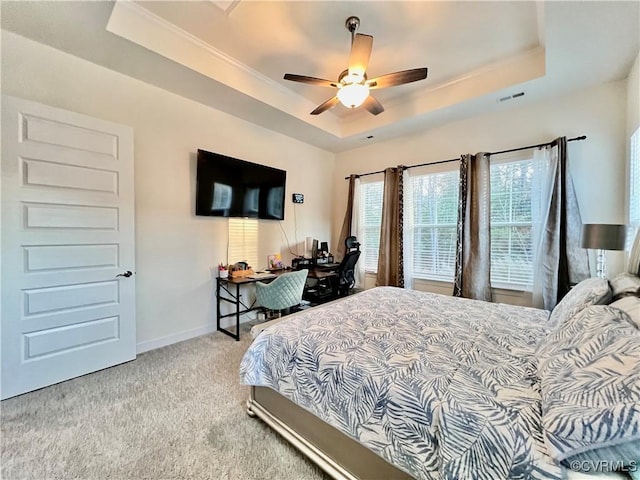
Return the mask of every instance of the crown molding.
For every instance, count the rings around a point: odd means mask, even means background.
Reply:
[[[146,9],[140,4],[127,0],[118,0],[114,5],[107,27],[108,31],[135,43],[259,101],[295,117],[339,138],[339,126],[338,119],[335,115],[311,116],[308,113],[316,107],[314,103],[288,89],[284,85],[257,71]]]
[[[153,25],[157,28],[163,30],[172,35],[178,37],[219,60],[228,64],[235,69],[239,69],[272,88],[285,92],[290,92],[284,86],[263,74],[207,43],[195,36],[178,27],[172,23],[157,15],[131,0],[118,0],[114,6],[114,13],[116,8],[125,10],[132,18],[139,17],[140,20]],[[114,27],[110,19],[107,30],[115,34],[122,36]],[[218,2],[212,1],[213,4],[220,3],[232,3],[230,2]]]

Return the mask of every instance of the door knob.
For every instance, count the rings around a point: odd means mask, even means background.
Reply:
[[[116,277],[125,277],[127,278],[133,275],[134,274],[130,271],[126,271],[126,272],[116,275]]]

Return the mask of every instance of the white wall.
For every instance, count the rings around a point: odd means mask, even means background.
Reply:
[[[627,78],[627,138],[630,138],[633,133],[640,127],[640,51]]]
[[[338,235],[344,214],[344,200],[347,194],[347,182],[343,178],[351,173],[368,172],[399,164],[409,165],[454,158],[463,153],[475,153],[479,151],[496,151],[545,142],[559,136],[573,137],[583,135],[588,137],[586,141],[570,142],[568,149],[570,166],[584,223],[625,223],[625,169],[626,147],[625,139],[626,97],[626,81],[620,81],[602,85],[551,100],[519,106],[505,104],[504,110],[452,123],[420,133],[370,145],[336,155],[333,222],[334,238]],[[623,255],[610,251],[608,268],[610,275],[623,269]],[[420,283],[417,288],[443,292],[451,292],[450,285],[438,286]],[[497,298],[501,301],[512,303],[528,303],[520,298]]]
[[[215,300],[210,267],[227,258],[227,220],[217,218],[194,216],[195,152],[200,148],[287,170],[287,185],[285,219],[282,225],[292,243],[305,237],[329,238],[331,218],[330,198],[334,155],[83,60],[8,32],[2,31],[2,93],[27,99],[131,126],[134,130],[136,238],[137,338],[140,351],[212,330],[215,326]],[[266,254],[282,251],[284,260],[290,260],[287,246],[277,221],[260,221],[260,257],[266,263]],[[305,203],[296,207],[294,216],[291,192],[305,193]]]

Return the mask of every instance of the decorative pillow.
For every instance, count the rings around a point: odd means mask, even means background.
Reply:
[[[590,451],[571,456],[571,457],[561,463],[567,467],[573,472],[594,473],[604,471],[608,473],[614,468],[625,471],[635,480],[640,480],[640,440],[628,443],[600,448],[596,452]],[[636,459],[624,463],[621,459],[627,458]],[[586,480],[593,478],[580,476],[579,478]],[[621,475],[614,478],[624,478]],[[602,462],[606,459],[607,463]],[[638,475],[634,477],[634,473]]]
[[[611,299],[611,291],[607,280],[599,277],[594,277],[582,281],[572,288],[567,294],[554,308],[549,318],[549,323],[553,326],[558,326],[565,322],[590,305],[599,305],[608,304]]]
[[[545,363],[540,366],[543,429],[548,452],[554,460],[570,466],[573,460],[590,461],[594,467],[617,461],[629,466],[640,464],[640,452],[637,447],[640,441],[640,331],[633,327],[627,314],[618,309],[607,306],[589,306],[552,334],[555,345]]]
[[[636,328],[640,329],[640,297],[632,296],[626,296],[610,304],[611,307],[614,307],[624,311],[629,317],[632,323]]]
[[[629,295],[636,296],[640,296],[640,277],[624,271],[609,281],[612,292],[613,299],[614,301]]]

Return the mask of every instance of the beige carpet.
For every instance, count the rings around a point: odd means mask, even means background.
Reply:
[[[239,385],[239,362],[251,339],[246,328],[239,343],[219,332],[142,354],[134,361],[1,402],[1,479],[73,479],[317,479],[328,478],[258,419],[248,417],[244,411],[249,388]]]

